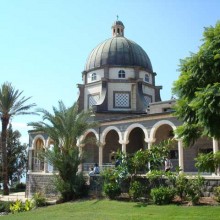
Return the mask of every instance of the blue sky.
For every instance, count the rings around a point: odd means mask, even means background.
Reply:
[[[109,1],[101,0],[19,0],[0,1],[0,82],[1,86],[5,81],[11,82],[15,88],[21,90],[26,97],[32,96],[31,102],[36,103],[38,107],[51,111],[52,106],[57,106],[58,100],[63,100],[68,107],[77,100],[78,92],[76,84],[82,83],[81,76],[87,58],[92,49],[101,42],[111,37],[111,25],[116,19],[117,14],[125,26],[125,37],[136,42],[146,51],[152,62],[153,70],[157,73],[156,84],[164,86],[161,94],[162,100],[170,99],[173,80],[177,79],[179,74],[178,70],[179,60],[189,56],[191,52],[197,52],[200,45],[204,28],[210,25],[214,26],[220,18],[220,0],[214,0],[131,0],[113,0]],[[41,120],[38,116],[20,116],[13,119],[13,127],[22,133],[22,142],[28,143],[27,122]]]

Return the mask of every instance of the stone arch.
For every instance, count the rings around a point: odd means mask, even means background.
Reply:
[[[45,148],[49,148],[51,143],[53,143],[53,141],[49,136],[46,142],[45,147]]]
[[[44,165],[45,163],[44,159],[41,158],[41,151],[45,151],[46,143],[45,139],[44,139],[43,135],[36,135],[33,140],[32,145],[32,150],[33,148],[32,155],[32,165],[33,171],[44,171]]]
[[[35,147],[37,141],[39,140],[39,139],[43,141],[43,146],[45,149],[46,143],[45,138],[43,137],[44,136],[39,134],[35,136],[32,142],[32,149],[35,149],[36,145]]]
[[[86,136],[90,133],[93,133],[95,136],[97,141],[99,141],[99,135],[95,129],[89,129],[79,138],[79,142],[77,143],[81,143],[85,140]]]
[[[150,140],[154,140],[155,139],[155,135],[158,128],[163,125],[170,125],[170,126],[173,130],[174,132],[176,129],[176,127],[173,122],[172,122],[168,120],[161,120],[154,124],[150,132]]]
[[[143,130],[145,137],[145,139],[148,139],[148,132],[146,128],[141,124],[137,123],[133,124],[130,124],[132,125],[128,126],[124,134],[124,140],[127,141],[128,141],[129,135],[131,131],[135,128],[139,128]]]
[[[120,130],[117,127],[113,126],[109,126],[102,132],[101,139],[100,139],[103,144],[103,165],[106,165],[114,163],[114,156],[115,154],[118,150],[122,151],[120,142],[121,143],[123,139],[122,138],[122,134]]]
[[[105,128],[102,133],[101,135],[100,142],[104,144],[105,143],[105,139],[108,132],[112,130],[114,130],[118,133],[119,137],[119,142],[121,142],[123,140],[121,131],[116,127],[114,126],[110,126],[106,128]]]
[[[170,160],[171,159],[173,167],[172,169],[175,170],[175,168],[179,166],[179,155],[177,139],[176,141],[174,135],[173,131],[175,131],[176,127],[171,121],[167,120],[161,120],[154,124],[153,128],[151,129],[150,136],[150,140],[153,140],[156,145],[160,143],[165,140],[169,139],[173,139],[172,145],[170,149],[169,156]],[[164,167],[163,168],[164,170]]]
[[[89,171],[94,165],[94,164],[99,162],[99,144],[98,146],[99,137],[98,133],[93,129],[88,129],[81,138],[80,141],[80,143],[82,147],[82,151],[84,156],[83,171]]]

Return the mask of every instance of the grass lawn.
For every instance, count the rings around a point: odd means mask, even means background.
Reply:
[[[170,205],[164,206],[146,205],[130,202],[124,202],[104,200],[88,200],[86,201],[80,201],[51,206],[45,208],[41,208],[28,212],[26,212],[5,216],[0,217],[1,220],[47,220],[87,220],[142,220],[155,219],[159,220],[172,219],[186,219],[190,220],[193,219],[203,220],[220,219],[220,206],[184,206]]]

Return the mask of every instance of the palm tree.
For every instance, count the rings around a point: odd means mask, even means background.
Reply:
[[[5,82],[0,88],[0,114],[2,125],[2,134],[1,138],[2,146],[2,162],[3,184],[3,192],[4,196],[9,194],[8,183],[8,174],[7,153],[7,128],[10,120],[13,116],[20,115],[29,114],[33,114],[33,112],[28,112],[28,110],[34,106],[35,106],[35,103],[27,105],[25,104],[31,97],[26,98],[21,96],[23,92],[24,91],[15,90],[15,88],[9,82]]]
[[[79,151],[77,145],[77,141],[82,134],[88,129],[98,125],[91,120],[91,111],[86,111],[78,112],[78,105],[75,103],[71,108],[66,108],[61,100],[58,108],[53,107],[54,114],[49,113],[47,110],[41,109],[38,110],[39,113],[43,114],[43,121],[39,122],[34,122],[27,124],[33,127],[35,131],[40,131],[46,133],[53,141],[53,148],[45,151],[42,155],[47,159],[50,164],[59,172],[59,176],[55,176],[56,180],[56,186],[57,190],[61,193],[63,200],[67,201],[78,197],[82,195],[83,191],[84,181],[82,175],[78,171],[78,167],[82,160],[81,155],[79,155]]]

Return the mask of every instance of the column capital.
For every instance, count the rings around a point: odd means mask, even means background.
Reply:
[[[106,143],[107,142],[100,143],[102,142],[96,142],[96,144],[99,148],[103,148]]]
[[[77,147],[81,148],[85,146],[85,144],[79,143],[81,144],[76,144]]]
[[[129,141],[128,140],[124,141],[126,140],[121,140],[118,142],[122,145],[125,144],[125,145],[129,143]]]
[[[151,139],[150,138],[146,138],[143,140],[147,143],[153,143],[157,140],[155,138]]]
[[[175,140],[179,142],[182,142],[183,140],[183,138],[174,137]]]

